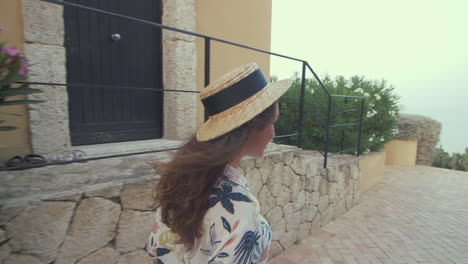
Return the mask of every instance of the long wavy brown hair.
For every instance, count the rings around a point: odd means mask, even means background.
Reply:
[[[204,231],[202,227],[203,219],[208,208],[208,200],[212,189],[222,176],[228,163],[237,157],[244,147],[250,136],[263,130],[270,124],[274,122],[276,102],[274,104],[248,122],[228,133],[212,140],[205,142],[198,141],[194,136],[178,149],[171,161],[167,163],[156,163],[154,168],[162,176],[155,190],[155,200],[156,208],[160,208],[162,222],[168,226],[178,237],[177,243],[183,243],[189,250],[193,249],[195,240],[201,237]]]

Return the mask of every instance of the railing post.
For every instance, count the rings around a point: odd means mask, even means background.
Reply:
[[[209,85],[210,81],[210,39],[205,37],[205,53],[204,62],[205,70],[204,79],[204,83],[205,87]]]
[[[204,69],[205,67],[204,74],[204,85],[205,87],[209,85],[210,81],[210,38],[205,37],[205,44]],[[205,121],[207,121],[209,117],[207,112],[205,110],[204,117],[205,117]]]
[[[329,99],[328,104],[327,118],[326,133],[326,140],[324,160],[324,164],[323,168],[327,168],[328,154],[329,147],[330,141],[330,127],[331,119],[332,101],[333,97],[332,96],[328,96]]]
[[[340,151],[343,151],[344,149],[345,132],[345,128],[343,126],[342,131],[342,133],[340,145]],[[343,114],[345,117],[345,122],[344,122],[345,124],[348,123],[348,113],[345,109],[343,112]],[[344,104],[346,105],[348,103],[348,99],[346,96],[344,99]]]
[[[345,134],[345,130],[343,127],[341,133],[342,134],[341,137],[340,147],[340,151],[343,151],[344,149],[344,144]]]
[[[303,62],[302,70],[301,89],[301,96],[299,114],[299,122],[298,135],[299,133],[297,145],[299,148],[302,147],[303,128],[304,118],[304,110],[305,96],[305,92],[306,72],[306,62]]]
[[[360,119],[358,139],[357,157],[359,157],[361,149],[362,131],[363,118],[365,105],[365,99],[360,99],[362,100],[361,107],[361,112]]]

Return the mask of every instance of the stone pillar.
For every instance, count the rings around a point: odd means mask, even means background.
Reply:
[[[29,70],[29,81],[34,82],[66,83],[66,52],[64,46],[64,32],[63,9],[61,5],[52,4],[41,1],[31,0],[23,0],[24,36],[25,41],[24,48],[26,56],[30,65]],[[28,96],[29,99],[46,100],[44,103],[28,105],[28,110],[30,123],[32,147],[35,153],[42,154],[48,154],[55,153],[64,148],[71,146],[69,130],[68,96],[66,87],[58,86],[43,86],[31,85],[31,87],[37,87],[42,89],[43,93],[35,94]]]
[[[196,67],[197,63],[195,37],[188,35],[166,30],[163,30],[163,81],[164,89],[187,90],[197,91]],[[171,139],[185,139],[195,132],[198,94],[194,93],[170,92],[164,92],[164,138]],[[195,0],[163,0],[163,11],[162,24],[190,31],[195,31],[196,20],[195,19]]]

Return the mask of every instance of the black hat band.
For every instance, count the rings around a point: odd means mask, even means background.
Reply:
[[[236,105],[255,94],[267,86],[268,83],[264,77],[260,69],[257,69],[249,75],[241,80],[226,88],[202,100],[205,109],[209,116],[212,116],[222,112]]]

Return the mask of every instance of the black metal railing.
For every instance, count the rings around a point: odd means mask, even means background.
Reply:
[[[305,106],[305,88],[306,74],[307,70],[312,74],[328,97],[326,124],[325,147],[325,152],[319,151],[324,157],[323,167],[327,168],[328,157],[338,154],[356,151],[358,157],[360,150],[365,98],[356,96],[336,95],[330,93],[307,61],[300,59],[241,44],[206,35],[201,34],[145,20],[111,12],[91,7],[59,0],[39,0],[59,5],[78,8],[92,12],[136,22],[157,28],[168,30],[197,37],[204,39],[204,83],[206,87],[210,82],[211,41],[222,43],[290,60],[297,61],[302,63],[301,90],[299,109],[299,121],[297,133],[277,136],[274,139],[289,137],[298,137],[297,146],[301,147],[303,142],[308,139],[303,137],[303,127]],[[356,99],[361,100],[361,110],[359,122],[343,124],[331,124],[332,101],[335,98]],[[329,153],[330,137],[330,129],[344,127],[347,126],[359,126],[357,146],[345,150],[342,144],[341,151],[333,153]],[[78,84],[56,83],[32,82],[22,82],[34,85],[62,86],[67,87],[76,86],[96,88],[134,89],[158,92],[176,92],[199,93],[198,91],[162,89],[156,89],[149,87],[135,88],[137,87],[115,86],[92,85]],[[79,162],[110,158],[144,154],[174,150],[178,148],[168,148],[149,151],[131,153],[96,157],[92,157],[69,161],[62,161],[46,164],[49,165],[58,165]],[[44,165],[30,165],[21,169],[38,167]],[[10,168],[0,168],[0,171],[18,169],[14,167]]]

